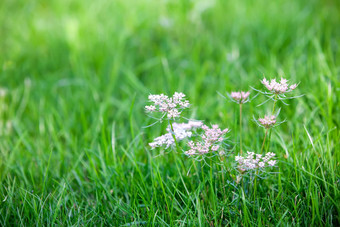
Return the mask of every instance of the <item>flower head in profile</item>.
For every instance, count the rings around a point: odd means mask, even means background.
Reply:
[[[299,85],[295,84],[289,84],[287,79],[281,78],[282,79],[278,82],[277,83],[276,79],[271,79],[270,83],[265,77],[261,82],[267,89],[270,92],[268,93],[277,94],[282,94],[290,92],[294,90]]]
[[[260,124],[261,125],[265,128],[268,128],[266,129],[273,127],[275,125],[276,121],[276,116],[272,115],[271,116],[265,115],[264,118],[259,118],[258,121]]]
[[[172,131],[170,126],[167,127],[167,133],[154,139],[155,140],[148,145],[153,149],[157,147],[165,146],[166,149],[173,145],[175,145],[175,142],[172,134],[174,134],[177,141],[180,141],[184,139],[192,136],[192,130],[196,128],[199,128],[204,124],[200,121],[190,121],[187,123],[173,123],[173,131]]]
[[[239,104],[241,104],[245,103],[249,101],[249,97],[250,93],[249,91],[246,92],[242,91],[240,92],[231,92],[231,94],[229,95],[233,101]]]
[[[253,153],[255,152],[250,152],[248,151],[246,156],[245,157],[241,156],[236,156],[235,159],[238,165],[237,164],[238,169],[242,171],[260,169],[267,167],[272,167],[276,165],[277,161],[272,159],[275,157],[275,154],[270,152],[266,153],[266,155],[258,154]]]
[[[267,89],[264,91],[258,90],[252,87],[251,88],[259,93],[264,94],[268,99],[262,103],[257,106],[259,106],[265,103],[270,100],[275,101],[281,101],[283,104],[288,105],[288,104],[284,102],[284,100],[297,98],[302,96],[304,95],[294,96],[287,96],[287,94],[293,91],[297,88],[298,84],[294,84],[290,83],[287,79],[283,78],[279,79],[281,80],[271,79],[270,81],[265,78],[264,77],[261,81],[261,82],[264,86]]]
[[[178,118],[180,115],[182,110],[187,108],[190,106],[189,101],[185,99],[185,95],[183,93],[179,92],[175,92],[173,96],[169,97],[163,94],[157,95],[149,95],[148,100],[154,104],[147,106],[145,106],[145,110],[148,112],[159,112],[164,113],[163,118],[165,115],[170,119]]]
[[[189,150],[185,152],[188,156],[195,155],[201,155],[206,154],[212,152],[218,152],[219,154],[223,154],[223,153],[220,149],[220,144],[225,138],[224,139],[225,134],[230,130],[228,128],[224,129],[225,130],[220,129],[218,125],[212,125],[212,127],[211,128],[206,125],[203,125],[202,128],[205,132],[201,136],[202,141],[197,142],[189,141],[188,145],[190,148]]]

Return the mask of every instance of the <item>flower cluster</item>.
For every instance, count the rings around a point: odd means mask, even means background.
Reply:
[[[275,154],[270,152],[266,153],[266,155],[264,156],[260,154],[256,154],[253,152],[247,152],[247,156],[246,157],[238,156],[235,157],[235,161],[238,162],[238,167],[241,171],[259,169],[257,168],[262,168],[270,166],[275,166],[276,162],[276,160],[273,160],[271,159],[275,157]]]
[[[298,85],[296,84],[289,85],[287,79],[281,78],[280,82],[277,82],[276,79],[272,79],[270,82],[265,78],[260,82],[271,92],[269,93],[278,94],[283,94],[294,90]]]
[[[189,101],[185,99],[185,94],[179,92],[175,92],[173,96],[169,97],[163,94],[157,95],[149,95],[149,101],[153,102],[153,105],[145,106],[146,111],[151,112],[159,112],[166,113],[166,114],[169,119],[173,119],[179,117],[181,113],[181,110],[189,107]]]
[[[246,92],[240,91],[242,92],[231,92],[230,97],[235,101],[240,104],[241,104],[245,103],[249,101],[249,98],[250,92]]]
[[[190,141],[188,144],[190,148],[191,149],[185,152],[188,155],[197,155],[209,153],[210,151],[214,152],[218,151],[220,147],[219,143],[223,141],[224,140],[224,136],[229,130],[228,128],[221,130],[218,125],[214,125],[213,124],[211,128],[207,127],[209,126],[203,125],[202,128],[204,130],[204,134],[202,136],[202,142],[196,142]]]
[[[192,129],[201,127],[204,124],[200,121],[190,121],[187,123],[173,123],[173,133],[170,126],[168,126],[166,130],[169,132],[165,134],[154,139],[154,141],[148,144],[151,146],[152,150],[153,149],[157,147],[160,147],[164,145],[166,146],[166,149],[175,143],[172,133],[174,134],[177,141],[180,141],[188,137],[192,137],[192,133],[191,131]]]
[[[259,118],[258,120],[259,122],[263,127],[268,129],[269,128],[270,128],[275,125],[276,121],[276,116],[274,115],[269,116],[265,115],[264,118]]]

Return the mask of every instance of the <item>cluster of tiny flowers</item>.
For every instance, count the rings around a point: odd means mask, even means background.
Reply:
[[[275,154],[270,152],[268,153],[264,156],[260,154],[256,154],[253,152],[247,152],[247,156],[246,157],[238,156],[235,157],[235,161],[238,162],[238,167],[241,171],[250,170],[267,167],[270,166],[275,166],[276,162],[276,160],[272,160],[273,157],[274,159]]]
[[[202,136],[203,141],[201,142],[196,142],[190,141],[188,144],[190,148],[191,149],[185,152],[188,155],[196,155],[209,153],[211,151],[216,152],[220,149],[219,143],[223,141],[224,139],[224,135],[230,130],[228,129],[221,130],[218,125],[214,125],[213,124],[211,128],[207,127],[209,126],[203,125],[202,128],[204,130],[204,134]]]
[[[204,124],[200,121],[190,121],[187,123],[173,123],[173,132],[175,136],[177,141],[180,141],[188,137],[192,137],[192,133],[191,131],[192,129],[201,127]],[[165,145],[166,147],[167,148],[175,143],[170,126],[168,126],[167,129],[168,133],[165,134],[154,139],[154,141],[150,143],[149,144],[152,149]]]
[[[268,116],[266,114],[264,118],[259,118],[258,120],[262,126],[266,128],[271,128],[274,124],[275,126],[276,120],[276,116],[272,115],[273,116]]]
[[[295,89],[298,85],[296,84],[289,85],[287,79],[281,78],[280,82],[277,82],[276,79],[272,79],[270,82],[266,79],[264,78],[261,82],[269,91],[275,94],[283,94],[291,91]]]
[[[153,102],[153,105],[145,106],[146,111],[151,112],[162,112],[167,114],[167,117],[171,119],[179,117],[181,113],[180,110],[183,109],[188,108],[190,104],[189,105],[189,101],[185,99],[185,95],[184,94],[179,92],[175,92],[173,96],[169,97],[163,94],[157,95],[149,95],[148,97],[149,101]]]
[[[245,92],[241,91],[242,92],[231,92],[231,95],[230,95],[232,99],[234,99],[237,103],[241,104],[246,102],[250,99],[248,99],[250,94],[249,92]]]

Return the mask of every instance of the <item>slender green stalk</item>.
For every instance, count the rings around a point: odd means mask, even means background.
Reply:
[[[268,132],[268,129],[266,129],[265,135],[262,145],[260,154],[261,153],[262,154],[265,143]]]
[[[172,136],[175,142],[176,150],[176,151],[177,152],[173,153],[173,157],[175,162],[177,163],[178,157],[176,154],[177,153],[180,151],[180,150],[175,134],[173,127],[172,120],[169,120],[171,131]],[[180,162],[182,167],[185,169],[185,164],[183,159],[179,159]]]
[[[254,202],[256,200],[257,192],[257,171],[255,172],[254,187]]]
[[[277,95],[276,93],[273,106],[272,114],[273,116],[275,112],[275,108],[277,103]],[[267,149],[266,149],[268,153],[268,151],[271,139],[271,134],[272,130],[270,128],[270,131],[268,141]],[[268,130],[267,128],[266,135],[268,131]],[[262,150],[261,148],[261,152],[262,154]]]
[[[198,180],[200,181],[200,176],[199,171],[196,164],[196,160],[194,159],[192,159],[193,165],[197,175]]]
[[[274,104],[273,106],[272,115],[274,114],[277,101],[277,95],[275,95]]]
[[[238,104],[240,105],[240,124],[239,122],[240,126],[240,130],[239,128],[240,132],[240,153],[242,156],[242,103]]]
[[[179,148],[175,134],[173,127],[172,120],[169,120],[170,125],[171,129],[171,134],[175,142],[176,148],[176,152],[179,152]]]
[[[221,165],[221,171],[222,175],[221,173],[222,178],[222,182],[223,194],[223,199],[225,200],[226,199],[225,184],[225,180],[223,170],[223,165]]]

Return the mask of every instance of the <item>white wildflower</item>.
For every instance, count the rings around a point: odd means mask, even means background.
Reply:
[[[152,105],[148,106],[145,106],[145,109],[150,112],[152,112],[156,110],[156,107]]]
[[[165,113],[168,118],[172,119],[176,118],[180,116],[182,110],[188,108],[190,105],[189,101],[185,99],[185,94],[179,92],[175,92],[173,96],[169,97],[163,94],[157,95],[152,95],[152,94],[148,96],[149,100],[149,101],[153,102],[153,105],[147,106],[145,106],[145,109],[149,112],[161,112]]]
[[[290,92],[294,90],[298,85],[296,84],[289,85],[288,80],[283,78],[281,78],[280,82],[277,82],[276,79],[273,79],[269,82],[265,77],[261,82],[269,91],[270,93],[275,94],[282,94]]]
[[[249,101],[249,97],[250,93],[249,91],[247,92],[242,91],[240,92],[231,92],[230,96],[236,103],[241,104],[245,103]]]
[[[253,152],[249,152],[248,150],[246,157],[239,156],[235,156],[235,160],[238,164],[238,169],[242,170],[240,171],[259,169],[257,168],[262,168],[270,166],[275,166],[276,162],[276,160],[271,160],[275,155],[275,154],[270,152],[268,153],[264,156],[260,154],[256,154]]]
[[[267,162],[269,166],[275,166],[276,162],[276,160],[271,160]]]
[[[259,118],[258,120],[262,126],[266,128],[270,128],[275,125],[276,121],[276,116],[272,115],[273,116],[268,116],[266,114],[264,118]]]
[[[219,143],[223,141],[224,139],[225,134],[230,130],[226,128],[226,129],[222,130],[220,129],[218,125],[214,125],[213,124],[211,128],[207,127],[209,126],[203,125],[202,128],[204,130],[204,134],[201,136],[202,140],[202,141],[194,143],[195,142],[190,141],[187,145],[191,148],[189,150],[185,152],[188,155],[200,155],[208,153],[211,151],[214,152],[218,151],[220,147]],[[222,154],[221,150],[219,153]]]
[[[180,141],[188,137],[192,137],[192,131],[194,128],[198,128],[202,126],[204,124],[200,121],[190,121],[187,123],[173,123],[173,132],[172,132],[171,128],[169,125],[166,129],[168,133],[165,134],[156,138],[155,138],[153,142],[149,143],[152,149],[165,145],[165,148],[169,148],[170,146],[175,144],[175,142],[172,133],[175,133],[174,134],[177,141]]]

